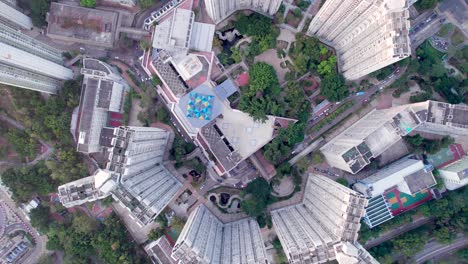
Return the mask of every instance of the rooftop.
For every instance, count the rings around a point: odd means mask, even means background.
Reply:
[[[77,149],[79,152],[90,153],[99,152],[101,148],[100,143],[101,130],[106,126],[116,127],[121,125],[121,119],[118,115],[123,112],[123,102],[128,86],[124,80],[119,76],[113,73],[110,66],[97,60],[91,59],[85,59],[82,72],[85,76],[83,82],[80,100],[77,129],[76,133],[77,139]],[[110,117],[111,112],[115,113]]]
[[[463,128],[468,128],[468,107],[461,105],[456,105],[433,101],[429,101],[428,111],[427,116],[427,122],[452,126]]]
[[[172,16],[166,19],[156,26],[154,31],[153,42],[153,48],[161,49],[169,51],[174,51],[178,49],[188,49],[189,47],[191,31],[193,26],[194,17],[194,13],[190,10],[178,8],[173,10]]]
[[[372,175],[357,182],[354,188],[368,197],[375,197],[382,194],[387,190],[395,186],[402,192],[410,194],[414,194],[430,187],[436,184],[435,180],[431,172],[425,168],[423,161],[409,158],[403,158],[380,170]]]
[[[52,2],[50,8],[47,18],[48,23],[47,34],[50,37],[67,41],[71,41],[106,47],[112,47],[114,42],[115,33],[117,27],[118,13],[114,12],[68,5],[54,2]]]
[[[451,171],[457,173],[457,176],[458,174],[460,180],[462,180],[468,178],[468,157],[466,156],[461,159],[455,162],[444,167],[440,168],[440,170],[447,171]]]
[[[181,98],[178,105],[184,114],[187,119],[193,127],[200,128],[207,124],[221,114],[222,108],[222,104],[216,96],[214,95],[213,90],[205,85],[201,85],[189,93],[188,93]]]

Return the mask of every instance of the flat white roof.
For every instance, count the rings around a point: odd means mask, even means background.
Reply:
[[[211,52],[212,50],[212,46],[215,29],[215,25],[211,24],[196,22],[193,25],[191,36],[189,49],[194,50],[206,52]]]
[[[190,55],[186,56],[181,60],[176,63],[173,64],[177,70],[178,72],[184,80],[188,80],[194,76],[198,73],[202,71],[203,67],[203,65],[199,58],[196,55],[192,54],[188,54]]]
[[[167,18],[155,27],[153,41],[153,48],[161,49],[171,51],[175,49],[188,49],[190,40],[190,34],[193,24],[194,15],[191,10],[181,9],[175,9],[171,17]]]
[[[233,146],[243,158],[247,158],[273,139],[274,123],[275,117],[269,116],[265,123],[255,122],[248,114],[235,109],[233,109],[228,106],[223,104],[221,116],[216,119],[216,124]]]

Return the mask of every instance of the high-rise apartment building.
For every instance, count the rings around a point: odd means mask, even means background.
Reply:
[[[220,22],[235,12],[239,10],[247,9],[267,15],[271,15],[275,14],[278,10],[281,4],[282,0],[239,0],[235,1],[229,0],[204,0],[205,4],[206,10],[208,14],[216,24]]]
[[[320,149],[331,166],[355,174],[361,170],[370,163],[370,159],[378,156],[410,132],[422,122],[410,105],[406,105],[383,110],[374,110],[355,123],[325,145]]]
[[[174,197],[180,189],[181,185],[162,164],[163,155],[167,145],[169,133],[161,129],[145,127],[120,127],[118,128],[104,128],[101,133],[101,144],[107,147],[108,161],[105,170],[100,170],[91,178],[89,177],[63,185],[59,187],[59,196],[64,206],[69,207],[81,204],[111,195],[130,211],[130,215],[142,226],[152,222]]]
[[[338,56],[339,66],[345,78],[353,80],[385,67],[409,56],[411,51],[409,34],[408,7],[406,0],[327,0],[321,8],[310,24],[307,34],[316,36],[326,43],[334,47]]]
[[[468,135],[468,107],[460,105],[455,105],[433,101],[424,102],[399,106],[388,109],[378,110],[373,110],[334,138],[320,149],[329,164],[334,167],[355,174],[361,170],[370,163],[370,159],[378,157],[387,149],[414,130],[420,132],[424,132],[442,135],[449,135],[455,137]]]
[[[78,112],[75,116],[76,122],[73,123],[72,129],[77,145],[77,151],[87,154],[101,152],[103,148],[101,144],[101,132],[104,127],[117,127],[121,126],[123,122],[124,104],[126,94],[129,92],[130,88],[126,81],[123,79],[117,70],[108,64],[95,59],[85,58],[83,61],[83,67],[80,72],[84,75]]]
[[[443,167],[438,170],[441,177],[444,181],[446,188],[450,190],[454,190],[462,187],[468,184],[468,157],[466,156],[461,159]]]
[[[205,206],[201,205],[191,213],[173,249],[172,258],[179,261],[178,263],[201,263],[206,264],[211,263],[226,264],[230,263],[243,264],[251,263],[254,264],[267,263],[267,257],[259,226],[256,220],[251,218],[224,224],[211,213]]]
[[[341,263],[378,263],[356,242],[360,225],[360,220],[364,216],[367,200],[360,194],[326,177],[310,174],[307,183],[302,203],[271,211],[273,224],[289,263],[322,263],[336,259]]]
[[[73,78],[73,71],[63,66],[61,51],[34,39],[4,24],[0,23],[0,83],[38,91],[42,92],[56,94],[61,85],[60,80],[68,80]]]
[[[25,29],[30,30],[33,28],[32,19],[24,14],[18,10],[16,1],[12,0],[0,0],[0,24],[6,24],[12,27],[19,29]]]

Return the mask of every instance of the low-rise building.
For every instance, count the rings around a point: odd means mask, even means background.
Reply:
[[[144,248],[151,260],[153,264],[174,264],[179,263],[171,257],[173,247],[171,245],[166,236],[163,236],[161,237],[155,241],[153,241],[144,247]]]
[[[468,184],[468,157],[466,156],[459,160],[447,165],[443,167],[438,170],[440,176],[443,180],[447,189],[450,190],[454,190],[462,187]]]
[[[118,21],[119,13],[105,10],[101,10],[70,5],[56,2],[52,2],[46,19],[48,23],[47,32],[46,31],[47,36],[54,40],[62,41],[73,44],[74,43],[79,43],[107,48],[113,48],[116,37],[116,33],[118,25]]]
[[[431,198],[430,192],[430,188],[437,184],[432,172],[432,166],[424,164],[422,160],[405,157],[395,162],[366,178],[357,181],[353,188],[369,199],[369,204],[366,209],[366,214],[363,221],[371,228],[381,224],[393,218],[393,217],[417,206]],[[407,199],[412,196],[413,202]]]

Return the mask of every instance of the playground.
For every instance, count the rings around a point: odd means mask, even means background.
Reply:
[[[426,190],[419,192],[414,195],[411,195],[401,192],[396,188],[394,188],[384,194],[385,198],[390,205],[391,212],[395,216],[412,209],[426,202],[427,201],[432,199],[432,195],[430,191]]]
[[[460,159],[464,154],[464,152],[463,147],[459,144],[452,144],[447,148],[441,149],[441,150],[434,154],[428,155],[427,159],[435,168],[439,168],[449,164],[455,161]]]

